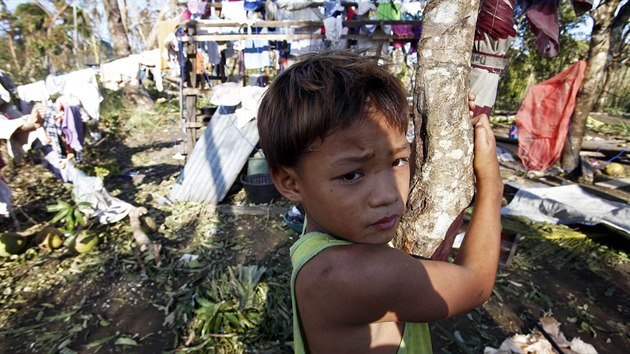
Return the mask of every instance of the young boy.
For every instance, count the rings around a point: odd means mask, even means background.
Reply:
[[[273,81],[261,103],[258,115],[260,142],[267,159],[274,184],[286,198],[303,206],[306,214],[305,234],[290,248],[294,268],[291,285],[294,317],[294,345],[296,353],[432,353],[427,322],[444,318],[473,309],[487,300],[493,287],[499,252],[500,232],[500,204],[503,187],[499,172],[494,138],[486,116],[473,119],[475,134],[474,166],[477,192],[474,211],[465,240],[454,263],[419,260],[387,245],[392,238],[407,201],[410,179],[410,147],[406,138],[408,115],[406,95],[400,81],[372,60],[349,52],[329,52],[305,56]]]

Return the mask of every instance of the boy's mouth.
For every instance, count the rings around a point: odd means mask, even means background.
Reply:
[[[388,216],[381,219],[371,225],[371,226],[376,228],[380,230],[387,230],[392,228],[396,225],[399,218],[399,214],[393,214],[395,215]]]

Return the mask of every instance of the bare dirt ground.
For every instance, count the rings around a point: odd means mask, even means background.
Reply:
[[[135,246],[127,218],[113,225],[96,225],[100,243],[91,253],[76,255],[64,247],[53,251],[40,249],[32,241],[25,253],[0,260],[0,353],[145,353],[178,352],[218,353],[222,352],[291,353],[290,313],[286,313],[290,301],[287,289],[290,272],[288,249],[297,238],[295,233],[282,225],[278,209],[265,215],[245,215],[209,210],[206,206],[187,203],[169,203],[164,200],[179,174],[181,163],[171,157],[179,150],[173,143],[180,137],[171,119],[177,113],[162,110],[152,114],[136,114],[118,130],[109,130],[103,141],[89,148],[85,170],[94,172],[96,166],[110,173],[103,180],[111,194],[134,205],[146,207],[159,226],[151,238],[162,245],[162,261],[158,266]],[[498,347],[504,339],[518,333],[529,333],[531,326],[527,316],[537,318],[547,315],[556,318],[567,338],[579,337],[602,353],[625,353],[630,346],[630,261],[627,256],[630,244],[625,238],[600,227],[567,227],[521,222],[521,239],[511,266],[499,270],[495,289],[490,301],[474,311],[431,324],[433,346],[436,353],[481,353],[486,346]],[[224,341],[205,345],[195,327],[202,315],[195,311],[198,297],[207,296],[218,277],[239,264],[266,267],[262,280],[268,288],[265,308],[257,325],[235,336],[222,335],[226,341],[237,338],[238,346],[229,347]],[[53,217],[45,208],[60,199],[70,201],[69,190],[32,159],[19,166],[1,171],[12,187],[16,212],[23,229],[41,227]],[[243,191],[235,188],[222,205],[247,205]],[[12,222],[1,220],[0,232],[13,230]],[[290,205],[281,199],[270,207],[287,209]],[[194,261],[182,261],[187,256],[197,256]],[[524,176],[512,171],[510,178]]]

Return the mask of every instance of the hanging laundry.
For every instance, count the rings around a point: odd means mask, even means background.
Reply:
[[[470,74],[471,90],[476,95],[474,115],[485,114],[489,116],[495,103],[500,76],[507,64],[507,53],[516,35],[514,27],[514,0],[482,0],[476,26],[471,59],[472,70]]]
[[[26,85],[21,85],[17,87],[17,93],[21,100],[28,102],[45,102],[49,100],[49,95],[47,90],[45,81],[42,80]]]
[[[337,15],[339,13],[343,13],[345,9],[341,4],[339,0],[335,0],[337,1],[326,1],[323,3],[324,7],[324,16],[328,17],[332,17]]]
[[[212,65],[216,65],[220,64],[221,60],[221,55],[220,53],[218,44],[214,41],[210,41],[205,43],[207,55],[208,55],[208,60]]]
[[[61,130],[64,136],[64,139],[68,146],[73,149],[78,161],[81,161],[81,153],[83,149],[85,135],[84,134],[83,122],[81,118],[80,107],[76,106],[66,106],[64,110],[64,116],[61,125]]]
[[[103,99],[100,94],[94,69],[85,69],[70,73],[65,76],[65,81],[64,88],[62,92],[64,96],[68,96],[76,98],[89,117],[98,122],[100,116],[99,111],[100,103]]]
[[[243,23],[247,22],[247,14],[244,5],[244,1],[224,1],[220,4],[222,4],[221,17],[227,20],[237,21],[238,22]]]
[[[63,133],[61,130],[61,121],[63,117],[63,112],[61,112],[57,109],[56,105],[50,105],[47,113],[44,118],[42,125],[46,133],[48,143],[51,147],[60,157],[65,158],[66,154],[63,148],[63,143],[62,141]]]
[[[331,41],[334,45],[340,41],[342,33],[343,26],[341,17],[328,17],[323,22],[325,30],[325,36],[327,40]]]
[[[269,41],[267,40],[262,40],[250,39],[245,41],[245,47],[243,50],[244,57],[243,57],[245,69],[261,69],[270,66]],[[267,29],[265,28],[261,30],[260,29],[260,33],[267,33]]]
[[[265,1],[261,0],[245,0],[244,3],[244,9],[247,11],[256,11],[261,8]]]
[[[182,12],[182,14],[180,16],[181,20],[184,21],[188,21],[190,20],[192,15],[191,11],[187,8]]]
[[[190,19],[199,19],[205,14],[206,10],[207,3],[206,1],[194,0],[189,0],[187,3],[187,7],[191,14]]]
[[[117,90],[129,84],[133,85],[137,85],[137,75],[139,70],[140,60],[141,59],[140,55],[135,54],[127,57],[102,64],[100,69],[101,73],[100,79],[103,86],[111,90]]]
[[[382,2],[378,3],[377,12],[377,18],[380,20],[401,20],[401,3],[386,2]]]
[[[64,75],[49,74],[45,80],[46,84],[47,91],[49,95],[53,95],[64,92],[63,91],[65,80]]]
[[[322,20],[326,17],[318,9],[312,8],[303,8],[301,9],[296,9],[291,12],[293,16],[293,20],[300,21],[317,21]]]
[[[536,47],[540,55],[551,58],[556,56],[559,52],[559,33],[558,8],[560,4],[560,0],[519,0],[515,9],[515,15],[517,19],[524,13],[530,25],[532,32],[536,36],[535,43]],[[593,0],[573,0],[572,3],[576,16],[579,16],[592,8]]]
[[[426,1],[413,1],[411,2],[405,2],[401,3],[401,9],[400,7],[401,15],[401,19],[406,20],[421,20],[423,17],[423,12],[425,7]]]
[[[392,30],[395,35],[399,37],[408,37],[413,36],[413,29],[412,25],[393,25]],[[402,48],[407,42],[408,41],[402,40],[394,40],[393,43],[393,47],[396,48]]]
[[[548,0],[537,3],[527,10],[526,15],[532,31],[536,38],[535,43],[539,53],[545,57],[552,58],[558,55],[559,51],[559,22],[558,12],[559,0]]]
[[[371,2],[369,1],[360,1],[359,3],[358,1],[356,13],[361,16],[368,14],[371,10],[376,10],[376,6]]]

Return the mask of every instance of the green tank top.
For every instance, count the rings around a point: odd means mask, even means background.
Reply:
[[[295,287],[296,278],[303,265],[319,253],[324,250],[330,247],[348,245],[353,243],[338,239],[323,233],[312,232],[301,236],[299,240],[290,248],[291,260],[293,268],[291,279],[291,291],[293,315],[294,351],[297,354],[303,354],[307,353],[304,343],[300,317],[296,306]],[[427,323],[405,323],[404,328],[403,337],[397,352],[397,354],[428,354],[432,353],[431,342]]]

